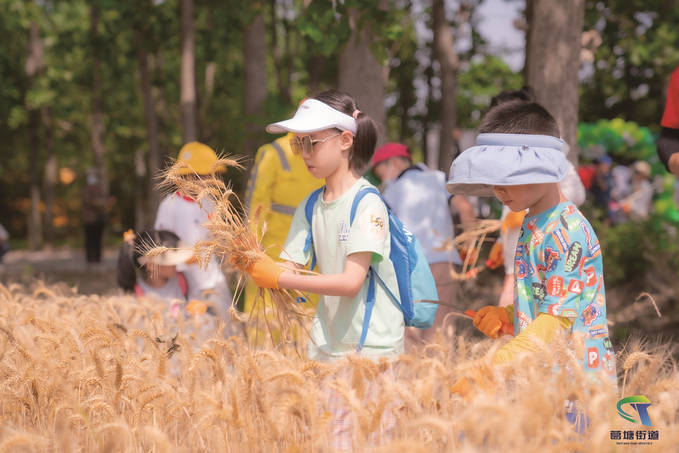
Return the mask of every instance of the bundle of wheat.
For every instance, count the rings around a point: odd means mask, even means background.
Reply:
[[[309,313],[303,306],[297,303],[303,295],[297,291],[268,289],[260,288],[258,292],[250,312],[244,315],[235,308],[235,303],[243,289],[247,269],[265,254],[260,241],[265,229],[258,235],[256,225],[258,221],[251,223],[246,220],[242,203],[233,191],[214,171],[209,175],[186,174],[187,164],[181,161],[177,161],[167,169],[159,186],[160,191],[170,192],[177,190],[184,195],[190,197],[210,212],[209,220],[203,225],[209,232],[210,239],[193,244],[195,257],[201,265],[207,265],[212,256],[216,256],[226,271],[236,269],[240,272],[234,293],[234,297],[229,310],[232,319],[248,322],[252,328],[248,330],[258,336],[267,336],[270,344],[275,344],[284,348],[295,347],[299,332],[305,330]],[[236,159],[220,157],[212,167],[243,169]],[[165,252],[164,248],[150,245],[144,249],[144,255],[150,257]],[[256,338],[253,343],[261,345],[263,338]],[[265,303],[265,293],[273,303]],[[290,269],[300,272],[307,272],[294,268]]]
[[[441,248],[443,250],[461,249],[465,251],[462,268],[459,272],[451,265],[449,270],[452,277],[457,280],[467,280],[475,278],[485,267],[485,263],[477,264],[481,250],[489,234],[499,230],[501,226],[501,221],[490,219],[483,219],[465,227],[465,231],[452,240],[446,240]]]

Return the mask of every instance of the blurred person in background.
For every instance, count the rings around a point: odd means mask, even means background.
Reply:
[[[200,241],[209,240],[209,231],[203,226],[207,221],[214,207],[210,200],[205,199],[198,202],[179,189],[167,196],[160,203],[157,214],[154,229],[170,231],[178,236],[182,243],[189,247]],[[189,291],[188,298],[206,302],[211,313],[216,314],[226,322],[226,312],[231,303],[231,293],[219,261],[213,254],[203,268],[195,258],[186,263],[179,264],[177,268],[187,277]],[[223,166],[215,168],[218,159],[214,150],[207,145],[197,142],[191,142],[184,145],[179,152],[178,161],[184,162],[187,166],[179,172],[186,178],[198,178],[215,173],[221,173],[227,169]]]
[[[661,132],[657,141],[657,153],[660,160],[670,172],[679,177],[679,66],[676,67],[671,76],[668,88],[665,107],[661,121]]]
[[[278,259],[292,222],[292,217],[297,206],[310,193],[323,185],[325,181],[310,174],[301,156],[292,152],[290,141],[294,134],[289,133],[258,148],[246,190],[245,202],[248,219],[260,234],[263,248],[271,258]],[[247,280],[245,291],[244,312],[250,314],[253,309],[258,289],[251,279]],[[314,308],[318,302],[318,295],[307,293],[304,298],[307,306]],[[249,332],[248,336],[255,336],[255,332]],[[271,303],[266,299],[264,303]]]
[[[86,259],[88,263],[97,263],[101,261],[102,239],[110,205],[113,199],[106,196],[102,190],[100,183],[100,176],[98,172],[95,168],[88,168],[86,172],[86,184],[81,193],[82,218],[84,227]]]
[[[623,219],[640,220],[646,220],[649,216],[654,190],[650,181],[651,171],[651,167],[649,163],[645,161],[637,161],[632,165],[633,172],[631,186],[631,193],[618,202],[618,213]]]
[[[432,171],[422,164],[414,165],[407,146],[400,143],[387,143],[376,150],[371,161],[372,170],[382,182],[384,199],[393,212],[421,243],[436,283],[439,300],[443,302],[438,308],[434,324],[430,329],[423,330],[410,327],[406,328],[406,338],[408,343],[421,343],[431,341],[437,329],[444,327],[453,320],[450,316],[446,320],[446,315],[452,311],[457,299],[458,285],[451,275],[452,265],[462,265],[459,254],[455,248],[445,248],[455,236],[449,202],[455,205],[460,212],[467,213],[474,210],[464,196],[450,196],[445,187],[445,174],[440,171]]]
[[[10,250],[9,239],[9,234],[2,224],[0,224],[0,263],[1,263],[5,254]]]

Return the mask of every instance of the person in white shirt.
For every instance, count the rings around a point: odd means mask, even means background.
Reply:
[[[430,341],[437,330],[452,322],[452,317],[445,318],[457,300],[458,283],[451,276],[451,266],[462,264],[456,248],[445,248],[455,237],[449,202],[450,196],[445,187],[446,176],[443,172],[430,170],[424,165],[413,165],[411,155],[406,145],[398,143],[387,143],[376,150],[371,161],[373,171],[382,181],[384,198],[392,211],[412,232],[422,245],[436,283],[437,291],[442,302],[437,311],[435,322],[432,328],[424,330],[408,327],[406,335],[407,341],[415,344]],[[469,203],[463,196],[458,196],[452,201],[460,211],[466,211],[462,205],[466,205],[471,210]]]
[[[176,234],[184,244],[191,246],[197,242],[209,239],[209,232],[204,226],[214,206],[207,200],[203,200],[199,203],[178,190],[164,198],[159,205],[154,228],[158,230],[167,230]],[[226,322],[226,312],[231,302],[231,294],[225,276],[222,271],[221,264],[216,257],[212,256],[205,267],[201,267],[197,262],[179,265],[177,269],[187,277],[189,290],[188,299],[197,299],[208,303],[209,311],[215,313]],[[184,145],[180,151],[178,160],[186,162],[187,166],[184,171],[187,177],[198,177],[209,174],[213,171],[220,172],[225,168],[213,168],[217,160],[217,154],[208,146],[198,142],[191,142]]]

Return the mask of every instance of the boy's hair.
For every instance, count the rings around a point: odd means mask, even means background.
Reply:
[[[520,100],[514,100],[508,102],[502,103],[490,109],[485,115],[479,128],[479,133],[500,133],[523,134],[549,135],[559,138],[560,136],[558,125],[556,121],[545,108],[535,102],[528,102]]]
[[[516,100],[531,102],[534,102],[535,98],[532,90],[529,86],[525,86],[520,89],[512,91],[506,90],[503,91],[491,98],[490,107],[491,108],[504,103]]]
[[[369,164],[371,158],[375,150],[377,135],[375,124],[371,117],[363,112],[359,112],[356,118],[357,128],[352,149],[349,158],[349,164],[350,168],[360,171]],[[353,116],[354,111],[359,110],[355,100],[349,94],[334,89],[330,89],[315,96],[314,99],[322,102],[337,110],[350,116]]]

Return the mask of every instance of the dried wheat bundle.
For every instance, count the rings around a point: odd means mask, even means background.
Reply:
[[[211,212],[208,220],[203,226],[208,230],[210,239],[198,242],[193,245],[195,259],[202,266],[206,266],[212,256],[216,257],[223,267],[234,268],[240,271],[232,302],[229,311],[232,318],[254,324],[256,332],[262,332],[270,338],[271,342],[285,348],[294,344],[300,330],[306,331],[310,314],[298,303],[303,296],[300,292],[287,290],[259,289],[251,311],[244,316],[236,310],[234,305],[244,288],[245,270],[266,254],[256,229],[257,222],[247,222],[244,207],[234,191],[217,176],[214,171],[210,175],[185,174],[186,164],[178,160],[165,171],[158,188],[165,192],[178,191],[196,201],[204,209]],[[214,164],[213,169],[224,168],[243,169],[238,160],[221,156]],[[149,246],[145,251],[145,257],[164,252],[158,247]]]
[[[474,278],[485,268],[485,264],[477,265],[481,249],[486,240],[488,234],[493,233],[499,230],[501,226],[501,221],[492,219],[483,219],[477,221],[465,228],[465,231],[454,239],[445,241],[442,250],[450,250],[460,248],[464,248],[467,252],[462,266],[462,270],[458,273],[451,265],[450,270],[450,275],[457,280],[468,280]]]

